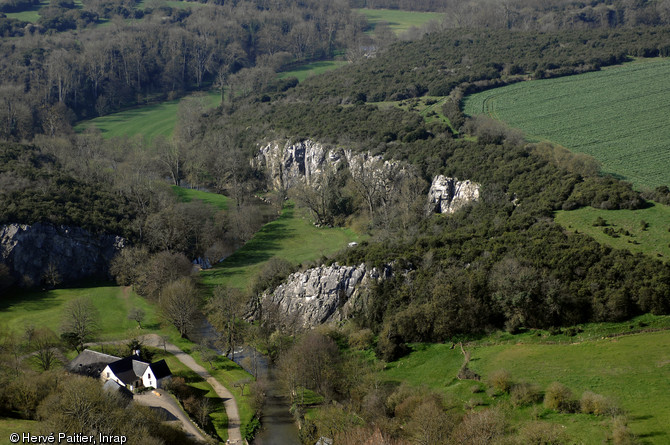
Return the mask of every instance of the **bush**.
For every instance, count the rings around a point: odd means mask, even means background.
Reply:
[[[561,412],[567,413],[576,411],[577,403],[572,392],[568,387],[558,382],[551,383],[545,392],[544,403],[547,408]]]
[[[348,340],[350,347],[355,349],[364,350],[372,347],[374,340],[374,335],[371,329],[366,328],[351,333]]]
[[[538,403],[542,400],[542,395],[539,386],[523,382],[513,386],[510,393],[512,404],[516,407],[526,406]]]
[[[583,414],[593,414],[598,416],[605,415],[613,415],[617,413],[618,409],[611,399],[599,394],[589,391],[584,392],[580,401],[580,409]]]
[[[497,370],[491,373],[488,379],[489,386],[493,388],[497,391],[501,393],[509,393],[510,389],[511,389],[513,384],[512,380],[511,375],[508,371],[501,369],[502,370]]]
[[[560,445],[566,443],[566,437],[559,425],[543,422],[536,421],[528,424],[521,428],[518,435],[518,443],[521,445]]]
[[[627,424],[627,419],[624,417],[616,417],[613,422],[612,441],[614,445],[634,445],[638,443],[634,435],[631,431]]]

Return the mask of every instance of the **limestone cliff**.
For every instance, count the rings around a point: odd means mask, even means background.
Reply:
[[[455,178],[451,178],[440,175],[434,178],[428,196],[428,213],[442,213],[450,214],[455,212],[464,206],[479,199],[480,185],[469,180],[459,181]]]
[[[0,227],[0,262],[5,263],[14,279],[22,286],[38,285],[43,282],[46,274],[57,274],[57,281],[65,283],[89,277],[107,277],[110,259],[124,246],[124,239],[113,235],[96,235],[78,227],[57,226],[41,223],[31,225],[9,224]]]
[[[330,171],[335,171],[339,168],[349,168],[353,177],[362,172],[399,167],[399,163],[382,160],[382,156],[368,153],[356,153],[351,150],[340,147],[328,147],[323,144],[308,139],[297,142],[290,141],[283,142],[275,141],[261,146],[252,163],[254,167],[265,172],[270,187],[277,190],[282,189],[286,190],[302,182],[316,187],[324,173]]]
[[[356,266],[341,266],[336,263],[330,266],[322,266],[295,273],[288,277],[285,282],[270,292],[266,292],[262,297],[263,312],[273,311],[282,319],[284,324],[295,324],[295,328],[310,328],[321,324],[339,321],[347,318],[355,313],[365,310],[365,291],[372,282],[389,277],[392,273],[390,267],[380,270],[373,268],[369,269],[363,264]]]

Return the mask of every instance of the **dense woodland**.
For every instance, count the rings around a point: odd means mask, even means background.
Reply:
[[[191,319],[202,302],[190,271],[192,258],[203,257],[215,261],[241,245],[280,210],[286,196],[313,211],[321,224],[356,227],[371,238],[329,260],[347,264],[390,265],[395,275],[372,289],[367,310],[358,314],[346,330],[317,331],[293,341],[272,319],[251,328],[240,322],[249,302],[296,268],[282,260],[270,263],[245,294],[217,288],[205,306],[228,349],[243,341],[245,334],[268,352],[285,375],[296,375],[305,380],[286,380],[288,389],[309,388],[338,403],[316,421],[304,420],[301,403],[293,399],[305,443],[327,434],[342,443],[358,443],[376,436],[378,443],[436,443],[417,438],[427,431],[467,444],[471,431],[504,431],[502,414],[492,409],[466,415],[435,394],[379,385],[373,364],[342,352],[348,348],[373,350],[385,362],[404,355],[410,342],[444,342],[471,339],[495,330],[555,329],[591,321],[622,321],[641,313],[670,314],[670,266],[655,259],[605,247],[580,233],[570,234],[553,222],[553,211],[588,206],[611,210],[644,208],[647,199],[670,203],[668,187],[638,191],[629,184],[600,174],[597,161],[545,143],[528,144],[520,133],[485,118],[465,118],[459,104],[466,93],[528,79],[570,75],[637,58],[670,55],[669,2],[495,2],[495,7],[482,7],[487,1],[455,2],[386,0],[318,1],[241,1],[201,3],[187,9],[171,8],[159,2],[84,1],[81,9],[68,2],[52,2],[34,26],[0,16],[0,140],[0,223],[61,223],[126,236],[130,245],[111,264],[113,277],[164,308],[186,299]],[[403,163],[412,174],[376,195],[363,196],[364,185],[340,170],[315,190],[276,191],[263,203],[253,195],[267,191],[265,172],[254,169],[249,162],[263,141],[306,138],[374,154]],[[212,112],[197,97],[182,101],[172,139],[105,139],[96,130],[75,134],[70,127],[76,120],[106,114],[124,107],[178,96],[206,85],[221,88],[222,105]],[[53,373],[15,380],[8,364],[0,399],[7,410],[28,409],[23,417],[51,420],[47,411],[58,404],[51,392],[69,393],[72,382]],[[364,34],[371,26],[350,7],[391,8],[446,12],[443,22],[412,30],[397,41],[388,34]],[[423,202],[433,176],[440,174],[481,183],[481,200],[451,216],[427,215]],[[337,54],[351,60],[344,68],[298,83],[296,79],[278,79],[276,73],[301,62],[331,58]],[[385,101],[411,101],[426,95],[449,97],[442,110],[450,123],[427,123],[417,111],[379,105]],[[218,212],[200,202],[180,203],[171,187],[186,184],[230,196],[230,209]],[[192,326],[167,308],[163,314],[185,337]],[[32,7],[31,3],[2,1],[1,12],[20,11]],[[180,443],[172,431],[145,431],[167,443]],[[17,342],[5,341],[2,353],[18,356]],[[6,269],[0,268],[0,288],[14,284]],[[32,399],[23,404],[20,385],[30,388]],[[310,207],[310,193],[318,193],[320,208]],[[128,413],[131,424],[148,413]],[[92,398],[108,397],[87,388]],[[421,424],[429,417],[441,426]],[[360,373],[360,382],[345,378]]]

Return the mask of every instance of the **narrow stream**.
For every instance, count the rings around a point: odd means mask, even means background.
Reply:
[[[298,430],[289,411],[290,406],[286,398],[282,397],[278,382],[275,376],[273,367],[269,365],[267,358],[249,346],[245,346],[239,350],[235,351],[234,361],[258,379],[266,381],[266,397],[263,407],[263,412],[261,420],[262,428],[251,443],[253,445],[301,445],[298,436]],[[211,344],[216,337],[214,329],[204,317],[200,323],[200,327],[195,334],[193,340],[197,342],[205,340]],[[247,368],[252,366],[253,360],[245,360],[246,358],[255,359],[256,363],[253,370]]]

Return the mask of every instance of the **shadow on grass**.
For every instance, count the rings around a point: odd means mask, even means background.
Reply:
[[[225,269],[234,268],[241,268],[251,266],[268,260],[281,250],[281,241],[292,238],[296,235],[294,229],[290,228],[287,221],[293,218],[294,211],[293,207],[286,207],[280,218],[267,224],[248,242],[240,249],[210,271],[211,275],[216,276],[220,270],[225,274],[239,273],[237,272],[229,272]]]
[[[45,290],[13,288],[9,290],[4,294],[0,294],[0,311],[6,310],[17,304],[21,304],[24,310],[29,311],[34,310],[41,311],[53,308],[62,304],[62,302],[57,301],[57,297],[54,291],[72,289],[92,289],[105,287],[116,286],[114,282],[86,280],[68,286]]]

